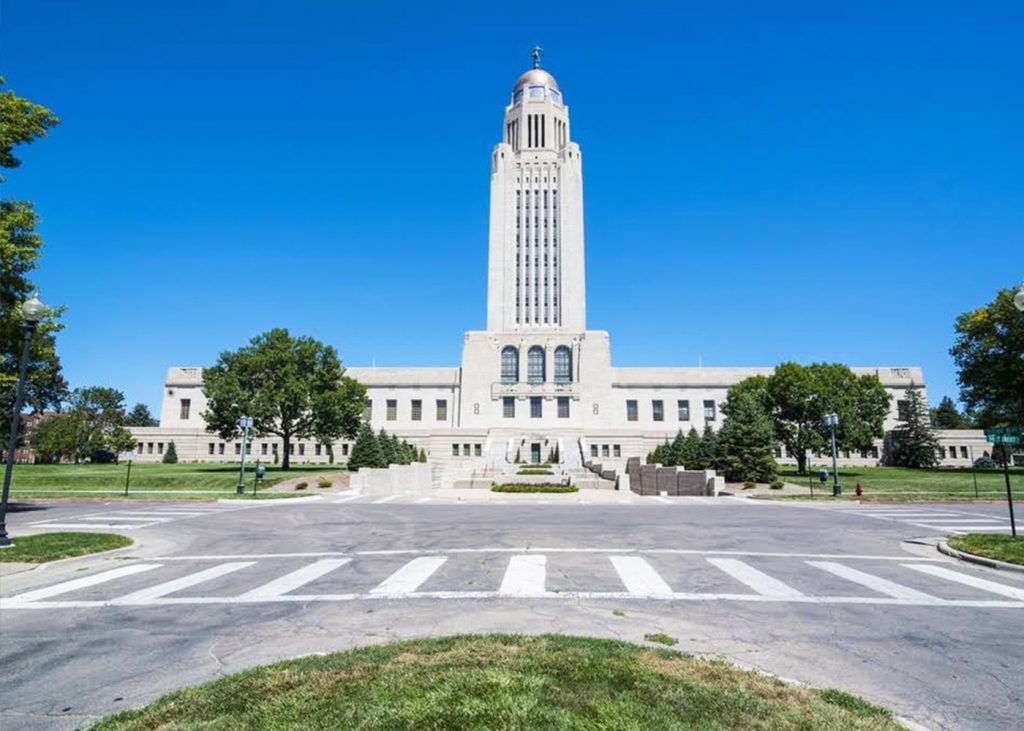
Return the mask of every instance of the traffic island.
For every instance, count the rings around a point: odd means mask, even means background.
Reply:
[[[120,712],[97,723],[93,731],[184,728],[522,729],[641,728],[648,729],[868,729],[886,731],[902,729],[890,712],[844,692],[793,686],[773,677],[740,669],[720,660],[702,660],[671,650],[640,646],[618,641],[569,636],[466,635],[373,646],[324,656],[313,656],[252,669],[204,685],[171,693],[141,709]]]
[[[951,537],[946,544],[939,542],[939,550],[954,557],[994,568],[1002,568],[1024,572],[1024,537],[1018,537],[988,534],[967,534]]]
[[[63,532],[59,533],[47,533],[17,537],[13,539],[13,545],[0,550],[0,562],[42,563],[118,549],[132,545],[133,541],[128,537],[116,534],[85,532]]]

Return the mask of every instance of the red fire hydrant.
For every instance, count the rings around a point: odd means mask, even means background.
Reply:
[[[860,483],[855,484],[855,493],[858,497],[862,495],[863,491],[863,489]]]

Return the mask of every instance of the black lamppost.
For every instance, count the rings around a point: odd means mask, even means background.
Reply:
[[[32,339],[39,322],[44,316],[48,308],[39,300],[37,296],[33,296],[22,304],[24,338],[11,423],[0,504],[0,548],[13,545],[6,532],[6,516],[16,445],[24,394],[26,375]]]

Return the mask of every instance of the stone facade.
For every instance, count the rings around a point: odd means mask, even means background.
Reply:
[[[375,430],[383,428],[427,451],[431,461],[453,475],[471,478],[475,471],[498,467],[519,457],[524,461],[546,460],[557,446],[562,463],[574,467],[592,459],[624,475],[628,458],[642,458],[659,443],[681,431],[722,425],[721,408],[730,386],[750,376],[771,373],[771,368],[624,368],[612,366],[610,335],[604,331],[587,329],[585,313],[582,169],[580,147],[570,138],[569,111],[556,80],[537,67],[517,78],[505,109],[502,140],[492,151],[487,312],[487,330],[465,333],[460,368],[350,368],[347,373],[367,386],[367,418]],[[171,367],[165,382],[159,428],[134,428],[139,461],[158,461],[172,439],[180,460],[235,461],[242,455],[238,441],[225,442],[205,432],[201,367]],[[911,384],[924,389],[922,369],[912,366],[853,368],[857,374],[877,374],[893,401],[885,429],[895,426],[898,402]],[[979,431],[942,433],[944,464],[962,466],[991,448]],[[292,457],[295,462],[328,462],[329,450],[308,440],[294,443]],[[270,462],[281,447],[279,440],[256,437],[249,455]],[[843,464],[877,464],[882,442],[873,451],[840,455]],[[345,463],[352,443],[341,440],[332,447],[335,461]],[[794,460],[780,451],[781,462]]]

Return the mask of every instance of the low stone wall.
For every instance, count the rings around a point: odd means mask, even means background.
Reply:
[[[429,463],[416,463],[408,465],[392,465],[385,469],[363,468],[356,472],[350,473],[349,484],[352,489],[358,490],[365,494],[382,495],[405,493],[428,493],[433,489],[432,468]]]
[[[724,486],[724,481],[712,470],[688,470],[678,467],[666,467],[655,464],[641,464],[640,459],[635,457],[627,460],[626,473],[629,479],[629,489],[637,494],[650,496],[663,494],[671,496],[715,496]]]

